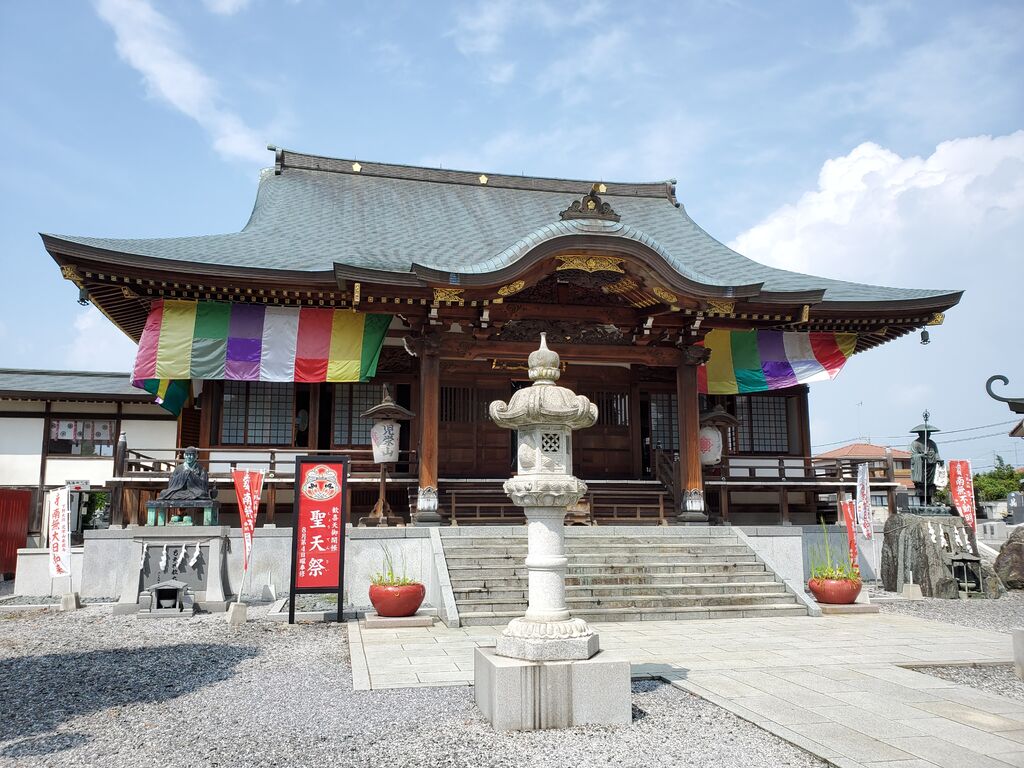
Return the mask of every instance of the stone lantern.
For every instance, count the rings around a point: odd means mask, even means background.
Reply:
[[[559,355],[547,347],[545,334],[541,334],[540,348],[528,356],[530,387],[516,391],[508,403],[497,401],[490,403],[490,416],[498,426],[517,430],[517,475],[504,483],[504,491],[526,514],[528,534],[528,606],[525,616],[513,619],[498,638],[495,650],[477,648],[474,665],[476,701],[484,714],[498,730],[527,730],[590,724],[621,724],[631,722],[629,662],[604,660],[600,657],[598,635],[583,619],[570,617],[565,598],[566,559],[564,544],[564,519],[569,505],[574,504],[588,491],[584,483],[572,475],[572,431],[594,425],[598,408],[586,398],[555,384],[561,373]]]

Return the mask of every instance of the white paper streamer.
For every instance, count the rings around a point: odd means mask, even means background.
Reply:
[[[144,542],[143,541],[143,545],[141,559],[139,566],[141,570],[145,565],[148,549],[148,543]]]
[[[185,544],[182,544],[180,548],[179,552],[175,561],[175,567],[180,568],[182,563],[184,560],[187,548]]]
[[[167,545],[165,544],[162,548],[162,552],[160,562],[160,571],[162,572],[166,570],[168,558],[167,557]]]
[[[189,562],[189,567],[194,567],[198,561],[200,556],[200,546],[199,542],[196,542],[194,553]]]

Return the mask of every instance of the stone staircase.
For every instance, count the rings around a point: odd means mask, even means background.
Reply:
[[[627,531],[595,528],[566,528],[567,604],[573,615],[595,622],[807,615],[806,608],[728,527],[684,527]],[[480,528],[442,529],[442,543],[462,626],[503,624],[527,610],[526,528]]]

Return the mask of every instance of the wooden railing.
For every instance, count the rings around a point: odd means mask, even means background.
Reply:
[[[680,462],[677,454],[673,454],[656,448],[653,453],[654,478],[659,481],[667,491],[674,509],[679,509],[682,496],[679,489],[680,469]]]
[[[206,466],[212,479],[229,477],[232,471],[239,468],[262,469],[269,478],[294,478],[295,456],[315,455],[342,455],[350,457],[350,471],[356,475],[373,475],[379,473],[379,465],[374,463],[372,449],[351,449],[314,450],[298,448],[204,448],[198,449],[200,462]],[[180,462],[185,450],[180,448],[171,450],[126,450],[120,467],[115,460],[115,471],[118,477],[143,480],[154,479],[154,475],[169,474]],[[399,453],[399,460],[388,474],[393,477],[415,477],[419,471],[416,450],[406,450]],[[175,458],[166,458],[169,454]]]
[[[665,490],[646,484],[634,484],[624,481],[616,484],[591,485],[586,495],[570,508],[566,516],[566,524],[598,525],[633,524],[653,524],[666,525],[674,515],[671,497]],[[507,524],[523,524],[525,520],[522,508],[515,506],[499,484],[489,484],[483,481],[478,485],[470,484],[442,489],[441,497],[442,507],[452,525]]]
[[[818,482],[855,482],[857,475],[857,463],[833,459],[815,459],[811,457],[789,456],[724,456],[721,463],[715,467],[713,473],[708,473],[712,478],[727,481],[764,481],[767,485],[773,482],[800,482],[811,484]],[[869,480],[892,482],[892,466],[884,460],[869,462]]]

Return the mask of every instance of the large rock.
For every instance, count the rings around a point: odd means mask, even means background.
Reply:
[[[1015,527],[1013,532],[1003,544],[995,561],[995,572],[1009,589],[1024,589],[1024,526]]]
[[[955,599],[959,597],[959,586],[953,576],[950,564],[952,555],[943,545],[940,528],[954,541],[953,548],[970,555],[970,547],[956,548],[952,528],[958,528],[962,542],[968,542],[968,532],[960,517],[926,517],[905,513],[897,513],[890,516],[884,527],[884,537],[881,561],[881,574],[884,588],[888,591],[899,591],[911,573],[925,597]],[[982,561],[981,568],[987,597],[998,598],[1007,591],[991,566]],[[937,540],[933,542],[928,526],[930,521]],[[1020,553],[1024,555],[1024,538]],[[1024,566],[1024,557],[1019,561]]]

